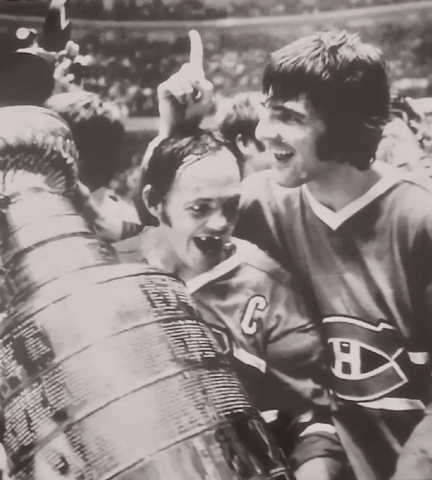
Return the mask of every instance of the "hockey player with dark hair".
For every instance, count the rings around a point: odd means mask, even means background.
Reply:
[[[376,151],[389,118],[390,96],[385,60],[379,49],[363,41],[356,35],[341,30],[308,35],[273,53],[264,74],[263,89],[266,96],[255,135],[274,156],[271,172],[258,172],[245,180],[236,234],[256,244],[275,258],[294,275],[317,319],[328,352],[335,423],[358,480],[425,480],[431,478],[431,427],[428,412],[431,360],[432,277],[427,259],[432,256],[432,237],[431,190],[419,180],[409,177],[400,169],[375,161]],[[188,97],[184,92],[200,88],[197,80],[204,74],[199,70],[184,75],[181,96],[169,80],[163,84],[164,135],[182,123],[178,112],[198,111],[201,96]]]

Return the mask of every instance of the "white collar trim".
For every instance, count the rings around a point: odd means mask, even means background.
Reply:
[[[376,199],[388,191],[397,181],[395,178],[382,178],[364,194],[351,202],[340,210],[335,212],[318,202],[313,196],[305,184],[301,187],[302,191],[307,199],[314,214],[324,223],[333,230],[337,229],[345,222]]]
[[[195,277],[186,282],[186,286],[190,294],[193,294],[205,285],[223,276],[237,268],[242,262],[248,249],[248,242],[239,241],[238,239],[232,239],[236,246],[236,251],[232,256],[220,263],[210,270]]]

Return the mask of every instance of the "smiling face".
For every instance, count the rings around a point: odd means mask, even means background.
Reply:
[[[236,159],[225,147],[216,153],[197,160],[179,169],[168,194],[165,199],[158,207],[158,217],[161,223],[159,228],[174,257],[175,268],[180,276],[187,271],[187,276],[194,276],[209,270],[226,258],[235,224],[237,219],[241,187],[241,176]]]
[[[331,163],[319,159],[318,152],[318,145],[326,129],[325,124],[310,104],[306,97],[303,95],[295,99],[285,102],[268,99],[260,112],[260,120],[256,130],[257,137],[273,155],[274,159],[272,166],[275,170],[276,181],[283,186],[292,188],[317,179],[331,168]]]

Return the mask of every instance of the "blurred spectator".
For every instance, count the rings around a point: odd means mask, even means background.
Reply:
[[[430,164],[430,159],[417,140],[414,133],[404,121],[400,118],[394,118],[385,127],[383,133],[383,138],[377,150],[377,158],[385,163],[389,163],[397,167],[413,173],[423,174],[432,177],[432,172]]]
[[[119,109],[112,102],[106,101],[96,94],[82,91],[73,92],[54,95],[46,102],[46,106],[60,115],[69,125],[72,131],[80,157],[79,166],[80,181],[86,185],[90,190],[94,191],[109,184],[116,170],[118,161],[124,138],[124,127]]]
[[[431,138],[431,131],[424,115],[417,111],[408,98],[400,97],[393,97],[391,103],[391,119],[384,129],[383,133],[383,137],[378,147],[377,154],[378,159],[402,169],[424,176],[432,177],[432,160],[429,152],[427,152],[426,147]]]
[[[44,102],[52,93],[54,86],[54,64],[49,59],[42,55],[39,55],[37,50],[31,49],[23,49],[0,58],[0,106],[29,105],[41,106]]]
[[[261,94],[257,92],[247,92],[236,95],[219,102],[216,117],[217,127],[228,140],[236,144],[244,159],[244,172],[245,176],[264,169],[269,168],[272,160],[271,154],[267,152],[264,145],[255,137],[255,130],[258,124],[259,118],[259,110],[261,107]]]
[[[107,188],[116,173],[124,138],[124,127],[119,108],[111,102],[103,100],[100,96],[89,92],[78,91],[53,95],[46,103],[46,107],[56,112],[69,124],[79,153],[78,169],[80,182],[89,190],[90,194],[88,199],[96,214],[94,225],[96,231],[105,241],[117,241],[137,233],[140,227],[136,213],[133,207],[116,196]]]

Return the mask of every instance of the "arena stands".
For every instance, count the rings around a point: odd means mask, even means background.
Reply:
[[[212,28],[209,24],[197,25],[204,39],[207,59],[206,71],[215,88],[217,94],[225,96],[241,91],[259,89],[261,82],[261,68],[269,52],[303,34],[318,28],[342,27],[359,31],[364,38],[382,46],[389,60],[392,79],[403,92],[416,96],[430,95],[429,79],[431,47],[432,2],[402,2],[398,0],[295,0],[288,2],[277,0],[263,2],[252,0],[220,1],[216,10],[209,0],[188,0],[184,2],[151,2],[144,0],[109,2],[105,0],[70,0],[67,5],[72,18],[137,20],[189,20],[193,21],[229,18],[233,22],[231,28]],[[157,28],[135,22],[133,28],[102,22],[81,24],[78,20],[74,25],[73,38],[79,43],[84,54],[95,56],[95,66],[86,81],[86,88],[115,100],[121,104],[128,115],[134,117],[157,115],[156,86],[173,73],[186,59],[188,44],[187,29],[173,31],[170,26]],[[46,2],[36,0],[31,2],[0,2],[0,14],[43,15],[46,11]],[[255,17],[263,15],[288,15],[299,14],[296,22],[259,25],[246,29],[230,17]],[[0,30],[0,45],[5,46],[16,23],[4,18]],[[343,10],[368,7],[374,4],[370,14],[346,17]],[[374,7],[399,4],[377,18]],[[325,12],[338,11],[334,16],[327,16],[321,20],[318,11]],[[431,3],[429,8],[418,9],[417,5]],[[413,6],[412,11],[404,9],[408,4]]]

